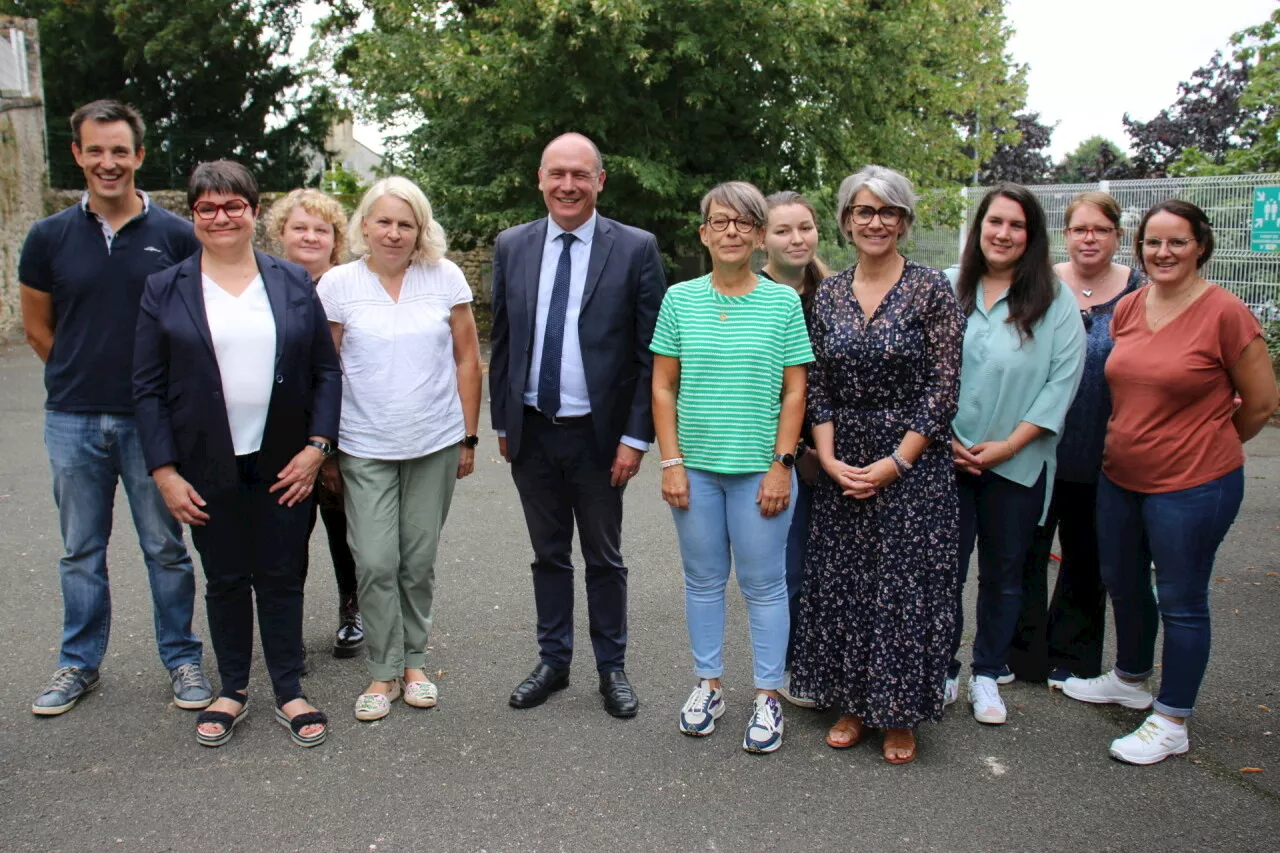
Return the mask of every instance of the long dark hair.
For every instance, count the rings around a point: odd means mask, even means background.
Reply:
[[[980,245],[983,222],[994,199],[998,197],[1008,198],[1021,206],[1026,222],[1027,241],[1025,251],[1015,264],[1012,283],[1007,296],[1009,315],[1007,322],[1014,323],[1022,339],[1033,339],[1033,328],[1045,314],[1057,295],[1057,281],[1050,262],[1046,215],[1034,194],[1020,185],[1002,182],[992,187],[979,204],[968,235],[962,257],[956,288],[957,300],[966,316],[975,309],[977,285],[988,271],[988,264]]]

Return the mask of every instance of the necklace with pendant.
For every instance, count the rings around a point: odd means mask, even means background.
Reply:
[[[1093,293],[1093,289],[1083,289],[1082,287],[1081,292],[1086,298],[1090,298]]]

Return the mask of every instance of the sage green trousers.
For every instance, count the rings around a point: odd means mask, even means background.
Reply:
[[[454,444],[426,456],[408,460],[371,460],[340,453],[339,462],[343,480],[349,543],[355,562],[370,677],[374,680],[393,680],[402,676],[405,669],[423,669],[432,621],[435,568],[439,536],[446,519],[456,482],[459,448]]]

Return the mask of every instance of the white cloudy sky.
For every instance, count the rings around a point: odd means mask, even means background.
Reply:
[[[1051,153],[1056,160],[1092,135],[1103,135],[1125,148],[1129,144],[1121,119],[1127,110],[1135,119],[1146,120],[1176,100],[1178,84],[1210,59],[1215,49],[1225,49],[1232,34],[1266,19],[1276,7],[1276,0],[1099,0],[1076,2],[1041,0],[1008,0],[1005,14],[1016,32],[1009,45],[1015,61],[1028,64],[1028,108],[1040,112],[1043,124],[1059,123],[1052,137]]]
[[[1176,100],[1178,84],[1209,59],[1215,49],[1226,49],[1231,34],[1264,20],[1276,7],[1278,0],[1007,0],[1006,15],[1015,32],[1009,47],[1015,61],[1029,65],[1027,108],[1040,113],[1042,122],[1057,125],[1050,150],[1055,161],[1093,135],[1105,136],[1125,148],[1129,142],[1121,120],[1126,111],[1144,121]],[[357,125],[356,136],[369,146],[381,151],[381,131],[376,127]]]

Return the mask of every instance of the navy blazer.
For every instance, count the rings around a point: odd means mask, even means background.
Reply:
[[[167,464],[175,464],[185,479],[205,498],[238,484],[236,458],[222,391],[222,382],[205,311],[201,273],[201,251],[184,261],[147,278],[136,326],[133,386],[137,422],[148,472]],[[259,470],[272,478],[304,447],[311,434],[337,440],[341,400],[341,370],[324,311],[308,272],[298,265],[254,251],[274,318],[276,331],[275,376],[259,457]]]
[[[598,215],[577,326],[599,458],[606,465],[611,463],[622,435],[652,443],[654,432],[651,408],[652,355],[649,346],[666,285],[665,271],[654,235]],[[537,297],[547,225],[546,217],[502,231],[495,242],[492,267],[490,391],[493,428],[506,431],[510,458],[518,456],[522,433],[523,397],[529,371],[536,327]]]

